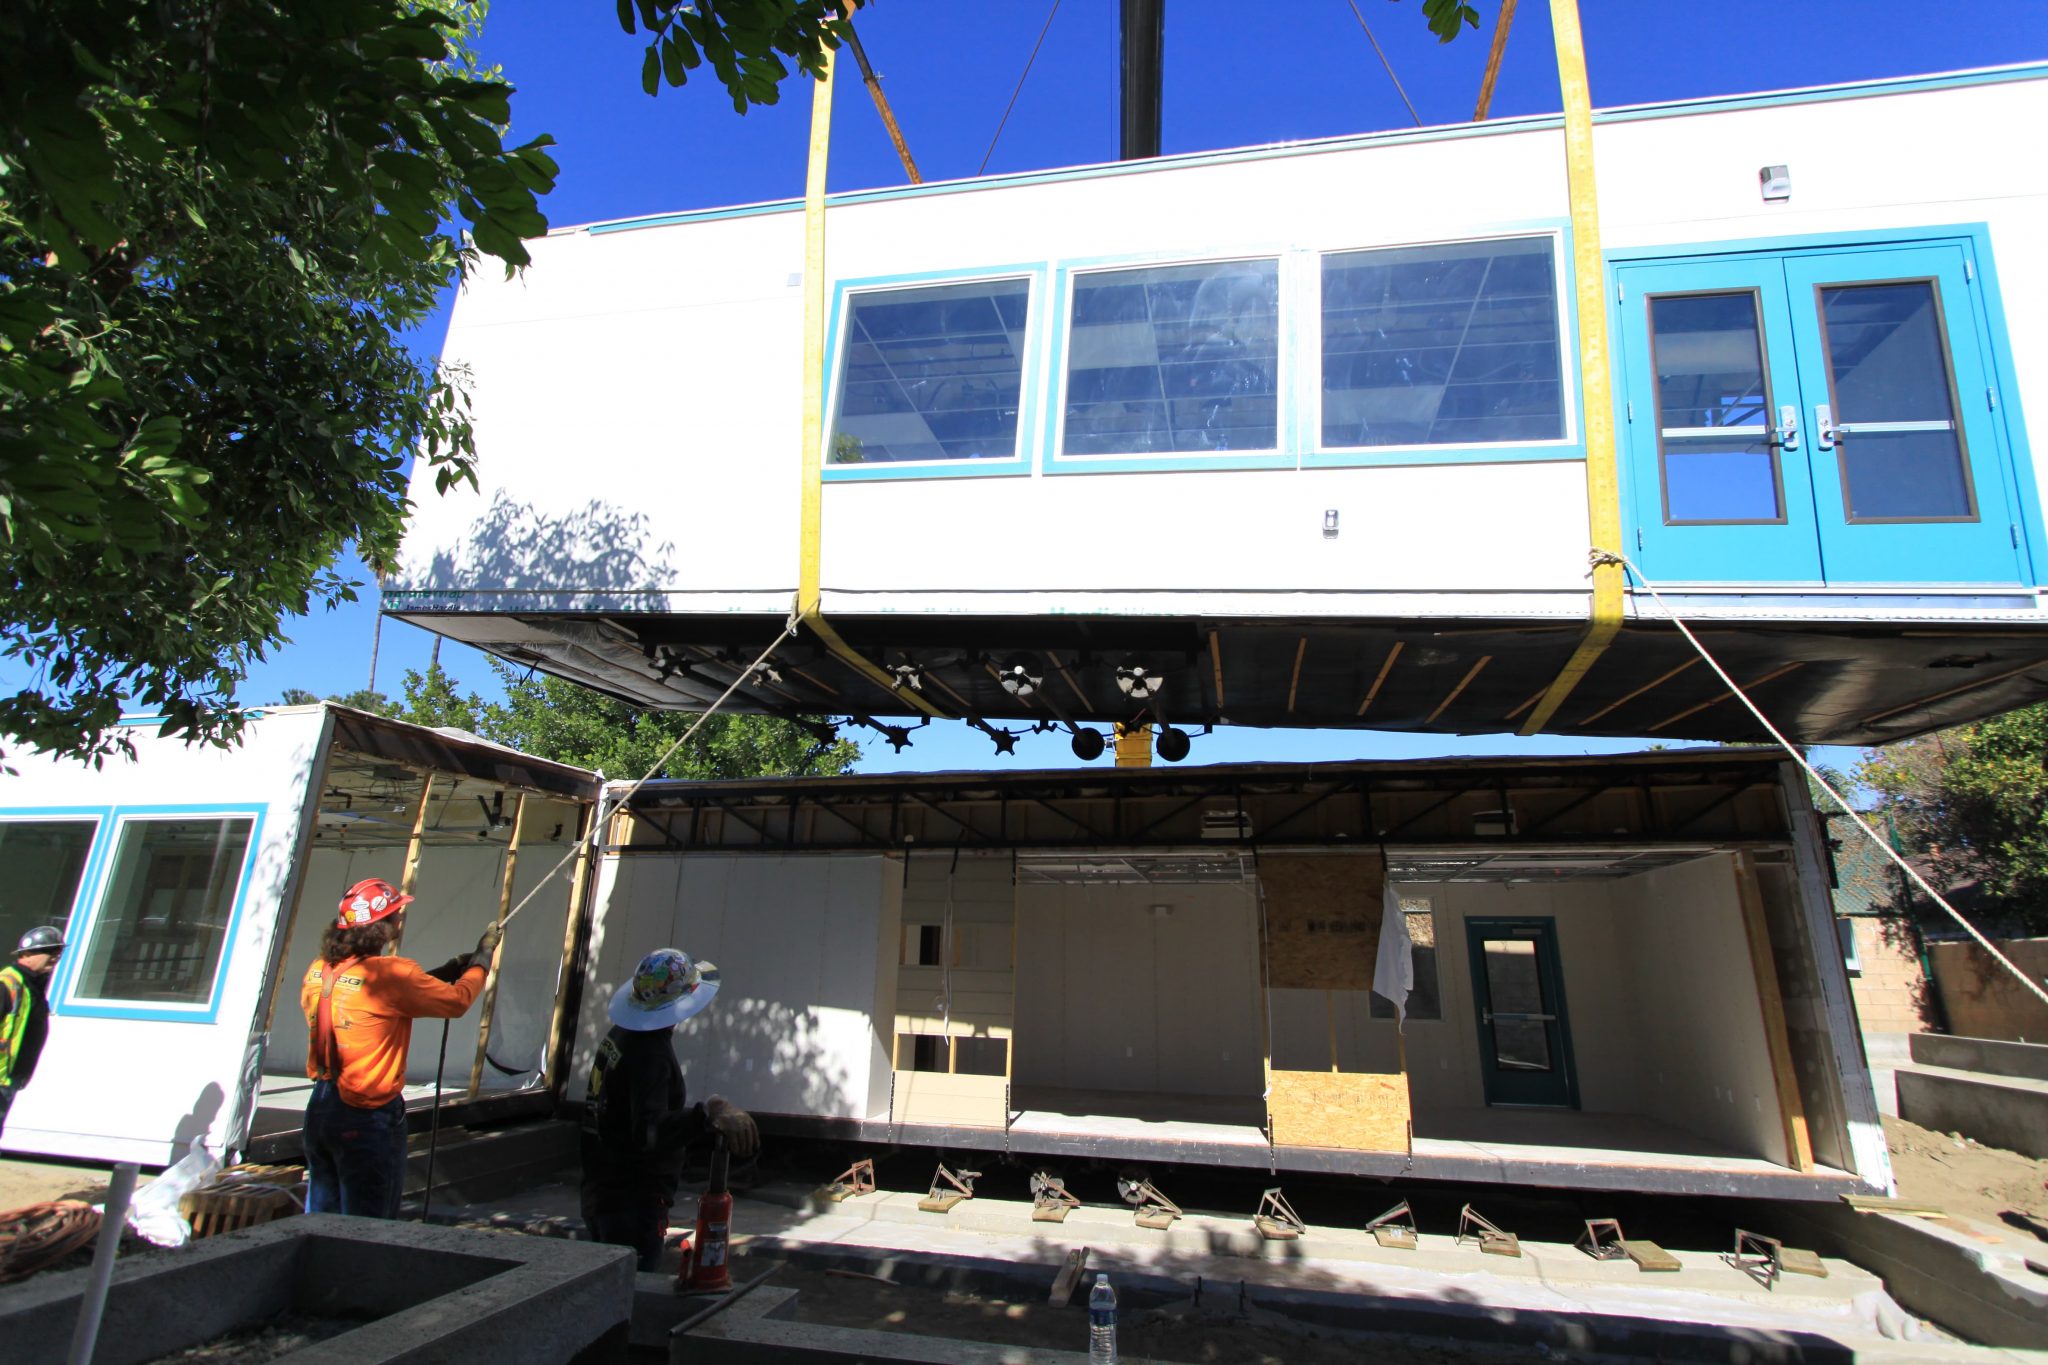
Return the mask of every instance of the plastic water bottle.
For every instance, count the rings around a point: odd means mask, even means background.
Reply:
[[[1098,1273],[1089,1299],[1090,1334],[1089,1357],[1090,1365],[1116,1365],[1118,1358],[1116,1336],[1117,1298],[1106,1274]]]

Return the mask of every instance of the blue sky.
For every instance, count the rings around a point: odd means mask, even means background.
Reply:
[[[513,141],[546,131],[559,142],[560,186],[541,206],[555,225],[793,197],[802,193],[810,86],[790,81],[782,104],[738,116],[706,68],[688,87],[647,98],[638,85],[642,40],[620,31],[608,5],[541,0],[494,0],[480,47],[515,86]],[[998,172],[1113,160],[1117,150],[1117,0],[1062,0],[992,156],[990,143],[1052,0],[875,0],[858,30],[927,181]],[[1722,0],[1691,4],[1580,0],[1594,103],[1603,106],[1983,66],[2048,57],[2048,0],[1982,0],[1965,7],[1904,0]],[[1345,0],[1167,0],[1163,150],[1181,152],[1408,126],[1412,121]],[[1497,4],[1480,0],[1484,26],[1443,47],[1426,31],[1418,0],[1356,0],[1425,124],[1470,119]],[[1232,731],[1197,740],[1190,762],[1397,757],[1486,752],[1589,752],[1640,747],[1627,742],[1322,732]],[[295,685],[328,694],[367,684],[374,615],[369,602],[294,624],[292,645],[255,670],[244,697],[261,702]],[[903,183],[904,175],[850,58],[836,88],[830,188],[840,190]],[[1493,102],[1495,117],[1559,108],[1547,4],[1526,0],[1519,8]],[[927,728],[902,756],[871,735],[862,768],[875,771],[988,766],[994,760],[988,739],[955,723]],[[394,621],[383,628],[376,682],[395,694],[403,669],[424,667],[432,637]],[[448,644],[441,662],[459,682],[488,691],[489,669],[479,653]],[[1010,765],[1071,764],[1063,737],[1024,739]],[[437,353],[446,329],[446,310],[414,336],[423,354]]]

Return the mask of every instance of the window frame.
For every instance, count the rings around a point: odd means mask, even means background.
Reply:
[[[1051,304],[1056,311],[1039,396],[1052,418],[1044,423],[1042,468],[1048,474],[1297,469],[1302,441],[1296,374],[1300,367],[1302,312],[1300,298],[1301,252],[1279,247],[1205,254],[1146,254],[1062,259],[1054,265]],[[1277,304],[1275,319],[1275,445],[1268,449],[1209,453],[1182,451],[1151,454],[1125,452],[1082,455],[1063,454],[1068,389],[1067,358],[1070,351],[1075,287],[1080,277],[1136,270],[1272,261],[1276,270]]]
[[[1047,299],[1051,298],[1045,262],[852,278],[834,281],[823,376],[823,405],[819,456],[822,481],[827,483],[903,479],[1027,476],[1033,472],[1034,453],[1041,440]],[[830,459],[833,433],[841,395],[855,296],[861,296],[1019,279],[1026,283],[1026,319],[1020,360],[1018,426],[1013,456],[1007,459],[894,461],[870,465],[834,465]]]
[[[208,803],[193,805],[138,805],[101,808],[102,820],[88,874],[89,882],[75,907],[66,947],[49,994],[52,1012],[77,1017],[213,1024],[218,1018],[260,855],[267,803]],[[111,871],[127,829],[136,823],[239,818],[249,820],[248,839],[206,999],[192,1003],[124,1001],[78,996],[80,966],[101,927],[112,882]]]
[[[1304,440],[1302,468],[1319,468],[1500,463],[1584,460],[1584,447],[1578,341],[1574,315],[1576,281],[1569,224],[1554,221],[1455,235],[1321,247],[1313,251],[1310,287],[1314,293],[1312,324],[1303,328],[1304,361],[1299,390]],[[1540,440],[1357,446],[1326,445],[1323,441],[1323,320],[1321,304],[1322,267],[1327,258],[1368,253],[1546,239],[1551,249],[1563,432],[1560,437]]]
[[[1444,978],[1438,896],[1433,890],[1402,890],[1397,883],[1395,894],[1404,915],[1427,915],[1432,929],[1432,959],[1431,970],[1434,977],[1435,1013],[1423,1016],[1409,1009],[1404,1020],[1395,1010],[1393,1002],[1368,986],[1367,993],[1367,1018],[1373,1022],[1403,1021],[1404,1025],[1417,1023],[1440,1024],[1445,1021]],[[1424,901],[1428,908],[1418,911],[1406,910],[1406,902]],[[1411,935],[1411,959],[1413,955],[1413,944]]]
[[[91,806],[38,806],[0,809],[0,823],[91,823],[94,831],[87,845],[85,862],[72,894],[69,914],[64,927],[68,950],[59,960],[57,982],[61,980],[70,960],[69,946],[86,923],[101,864],[111,843],[109,836],[113,813],[112,808]],[[58,992],[53,989],[47,994],[52,1014],[58,1013]]]

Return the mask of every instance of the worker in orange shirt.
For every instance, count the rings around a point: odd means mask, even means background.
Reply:
[[[302,984],[302,1003],[309,1029],[308,1077],[315,1081],[306,1112],[303,1141],[308,1177],[306,1210],[395,1219],[403,1190],[407,1127],[402,1091],[414,1018],[455,1018],[466,1012],[482,988],[502,927],[492,923],[474,950],[430,972],[393,952],[411,899],[381,879],[368,878],[350,887]]]

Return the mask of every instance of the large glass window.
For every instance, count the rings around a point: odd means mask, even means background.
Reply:
[[[911,461],[1011,460],[1017,458],[1019,400],[1030,281],[1001,279],[851,294],[836,411],[826,460],[833,467]]]
[[[91,819],[21,819],[0,822],[0,929],[0,952],[8,952],[28,929],[42,924],[64,929],[68,924],[98,823]]]
[[[1824,334],[1849,521],[1973,520],[1977,514],[1955,408],[1938,298],[1932,280],[1822,287],[1817,292]]]
[[[1758,294],[1753,291],[1656,296],[1648,300],[1651,348],[1657,388],[1657,427],[1663,466],[1664,519],[1667,524],[1784,521],[1784,513]]]
[[[1553,238],[1543,237],[1353,252],[1324,256],[1322,267],[1322,446],[1359,447],[1550,441],[1564,438],[1565,422]]]
[[[1069,456],[1267,451],[1277,448],[1278,262],[1270,259],[1088,272],[1074,278],[1069,334],[1062,453]]]
[[[122,826],[100,909],[94,920],[73,994],[76,999],[204,1005],[210,1001],[251,837],[253,820],[246,816],[204,818],[127,820]]]

